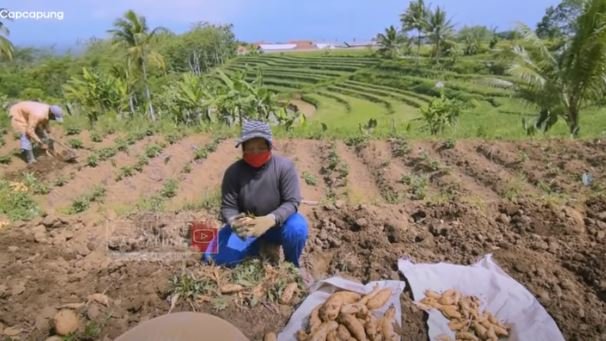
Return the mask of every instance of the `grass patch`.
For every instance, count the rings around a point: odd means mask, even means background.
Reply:
[[[101,133],[95,131],[90,134],[90,138],[92,142],[97,143],[99,143],[103,141],[103,135],[102,137]]]
[[[68,144],[71,148],[75,149],[79,149],[83,148],[83,143],[80,139],[76,138],[73,138],[68,140]]]
[[[253,307],[260,303],[278,303],[281,296],[287,285],[294,282],[298,284],[299,289],[290,304],[297,304],[307,293],[296,268],[291,264],[287,262],[274,266],[265,263],[258,259],[248,259],[231,269],[216,267],[208,264],[196,270],[183,269],[180,273],[176,274],[169,280],[171,300],[175,306],[181,300],[186,302],[194,308],[200,305],[210,305],[216,311],[223,310],[229,305]],[[221,288],[227,284],[241,285],[242,289],[237,295],[221,294]]]
[[[8,181],[0,179],[0,213],[7,216],[12,221],[25,220],[29,220],[39,215],[41,211],[38,205],[32,198],[30,189],[22,183]]]
[[[306,184],[312,186],[316,186],[317,184],[317,180],[315,176],[306,171],[305,170],[302,174],[302,176]]]
[[[118,181],[122,180],[124,178],[132,176],[135,174],[135,171],[133,167],[131,166],[124,166],[120,168],[120,169],[117,176],[116,176],[115,180]]]
[[[422,200],[426,198],[427,192],[428,180],[426,176],[423,176],[414,174],[412,175],[406,175],[402,176],[400,182],[410,187],[410,198],[413,200]]]
[[[158,144],[149,144],[145,149],[145,150],[144,154],[149,158],[153,158],[157,156],[162,152],[163,148],[164,147]]]
[[[51,191],[50,190],[48,186],[40,179],[36,178],[36,176],[32,173],[23,173],[23,184],[28,187],[30,192],[36,195],[47,194]]]
[[[58,176],[52,183],[53,186],[56,187],[61,187],[65,185],[70,179],[69,177],[61,175],[62,176]]]
[[[99,159],[99,160],[103,161],[108,159],[111,158],[117,154],[117,149],[113,147],[107,147],[99,150],[97,154]]]
[[[173,179],[169,179],[164,183],[163,187],[160,191],[160,196],[164,198],[172,198],[176,196],[178,190],[178,186],[179,184],[177,180]]]
[[[65,131],[66,131],[66,135],[70,136],[74,135],[78,135],[81,131],[82,130],[78,127],[70,126],[71,127],[67,127]]]
[[[98,165],[99,159],[98,155],[94,154],[92,154],[87,157],[86,164],[91,167],[95,167]]]
[[[81,196],[73,201],[67,211],[68,214],[75,214],[80,213],[86,211],[90,207],[91,203],[99,202],[103,202],[106,192],[105,187],[98,186],[88,193]]]
[[[191,173],[192,169],[192,167],[191,163],[187,163],[186,166],[185,164],[181,171],[183,174],[187,174]]]
[[[212,212],[218,212],[220,208],[222,198],[221,196],[221,192],[220,188],[215,189],[215,190],[207,192],[202,198],[202,199],[196,202],[189,202],[183,205],[183,210],[191,210],[193,211],[204,210]]]
[[[0,164],[2,164],[6,165],[11,163],[12,161],[12,155],[8,154],[4,155],[1,155],[0,158]]]

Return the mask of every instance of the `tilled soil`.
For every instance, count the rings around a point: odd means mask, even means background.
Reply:
[[[436,142],[410,143],[410,152],[393,154],[393,142],[375,141],[359,147],[336,144],[339,160],[348,166],[347,173],[331,172],[325,174],[329,142],[290,140],[283,143],[284,153],[293,158],[302,155],[295,163],[318,182],[315,186],[306,183],[305,194],[318,201],[331,192],[333,197],[315,206],[302,206],[310,224],[310,234],[303,256],[303,266],[317,279],[338,275],[364,282],[382,279],[406,279],[397,270],[397,260],[406,256],[416,262],[448,262],[470,265],[489,252],[504,270],[536,296],[569,340],[606,340],[606,197],[602,191],[605,171],[606,149],[602,141],[491,142],[461,141],[447,148]],[[15,339],[42,340],[54,333],[51,321],[60,306],[69,303],[87,303],[76,309],[84,326],[97,326],[99,330],[92,339],[114,338],[140,322],[168,312],[171,308],[170,278],[183,271],[205,271],[198,262],[199,254],[182,252],[176,256],[156,249],[158,241],[179,240],[187,247],[187,231],[182,229],[183,223],[195,218],[216,217],[207,210],[140,214],[103,221],[93,219],[86,215],[63,216],[50,212],[48,216],[28,222],[16,222],[0,231],[0,333],[8,331]],[[265,332],[283,327],[296,306],[265,302],[252,308],[233,304],[192,306],[182,299],[171,311],[199,309],[229,320],[253,340],[261,339]],[[221,170],[238,157],[231,141],[225,141],[207,159],[194,163],[191,173],[181,175],[181,187],[172,201],[179,207],[220,185]],[[404,340],[427,340],[426,315],[413,305],[411,293],[408,288],[402,296]],[[158,161],[171,155],[161,154],[147,169],[165,169],[172,176],[187,162],[190,143],[204,143],[205,139],[193,139],[166,149],[184,155],[174,157],[174,165]],[[415,185],[402,182],[401,177],[427,176],[424,200],[411,194]],[[92,293],[104,293],[111,299],[108,306],[86,300]],[[582,184],[579,172],[591,172],[594,183],[591,188]],[[329,191],[323,183],[342,184],[337,190]],[[77,177],[78,186],[68,188],[95,185]],[[141,195],[149,195],[150,189],[133,189]],[[545,188],[540,182],[551,182]],[[129,192],[129,201],[136,196]]]

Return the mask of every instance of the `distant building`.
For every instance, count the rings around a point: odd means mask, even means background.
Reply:
[[[256,52],[281,52],[301,50],[307,50],[345,48],[359,48],[372,47],[376,46],[376,42],[372,41],[364,42],[357,42],[354,40],[353,42],[333,43],[319,43],[309,40],[293,40],[286,43],[276,43],[258,42],[240,45],[237,50],[238,55],[244,55]]]
[[[276,51],[293,50],[298,46],[295,44],[286,44],[282,43],[280,44],[260,44],[260,48],[265,52]]]
[[[344,43],[346,47],[355,48],[369,47],[373,47],[377,46],[377,43],[375,41],[361,42],[357,42],[353,41],[355,42],[344,42]]]
[[[336,45],[331,43],[317,43],[316,45],[318,49],[335,49],[336,47]]]
[[[299,49],[313,49],[317,48],[315,43],[313,41],[307,40],[297,40],[293,41],[289,41],[289,44],[294,44],[297,46],[294,48]]]

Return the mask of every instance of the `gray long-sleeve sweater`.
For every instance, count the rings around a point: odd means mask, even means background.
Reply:
[[[227,169],[224,175],[222,185],[222,195],[221,214],[224,222],[228,222],[230,218],[240,213],[250,212],[257,216],[275,214],[277,225],[281,226],[288,217],[297,211],[301,200],[299,178],[294,163],[285,157],[272,155],[271,159],[263,166],[257,169],[250,166],[243,160],[238,160]]]

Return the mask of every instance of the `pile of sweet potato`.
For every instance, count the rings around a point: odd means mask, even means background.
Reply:
[[[297,340],[302,341],[313,341],[326,340],[330,341],[369,340],[391,341],[400,339],[399,335],[394,332],[395,307],[393,305],[378,319],[372,311],[382,308],[388,301],[392,294],[392,289],[388,288],[379,289],[377,285],[371,293],[363,296],[358,293],[347,291],[338,291],[334,293],[322,304],[316,306],[310,314],[308,326],[297,333]]]
[[[451,289],[445,291],[441,294],[431,290],[425,291],[425,296],[417,305],[424,310],[438,309],[449,321],[449,328],[455,332],[456,340],[483,341],[497,341],[500,336],[506,337],[509,334],[507,326],[497,320],[493,314],[487,311],[480,312],[480,302],[478,298],[474,296],[465,296],[458,291]]]

